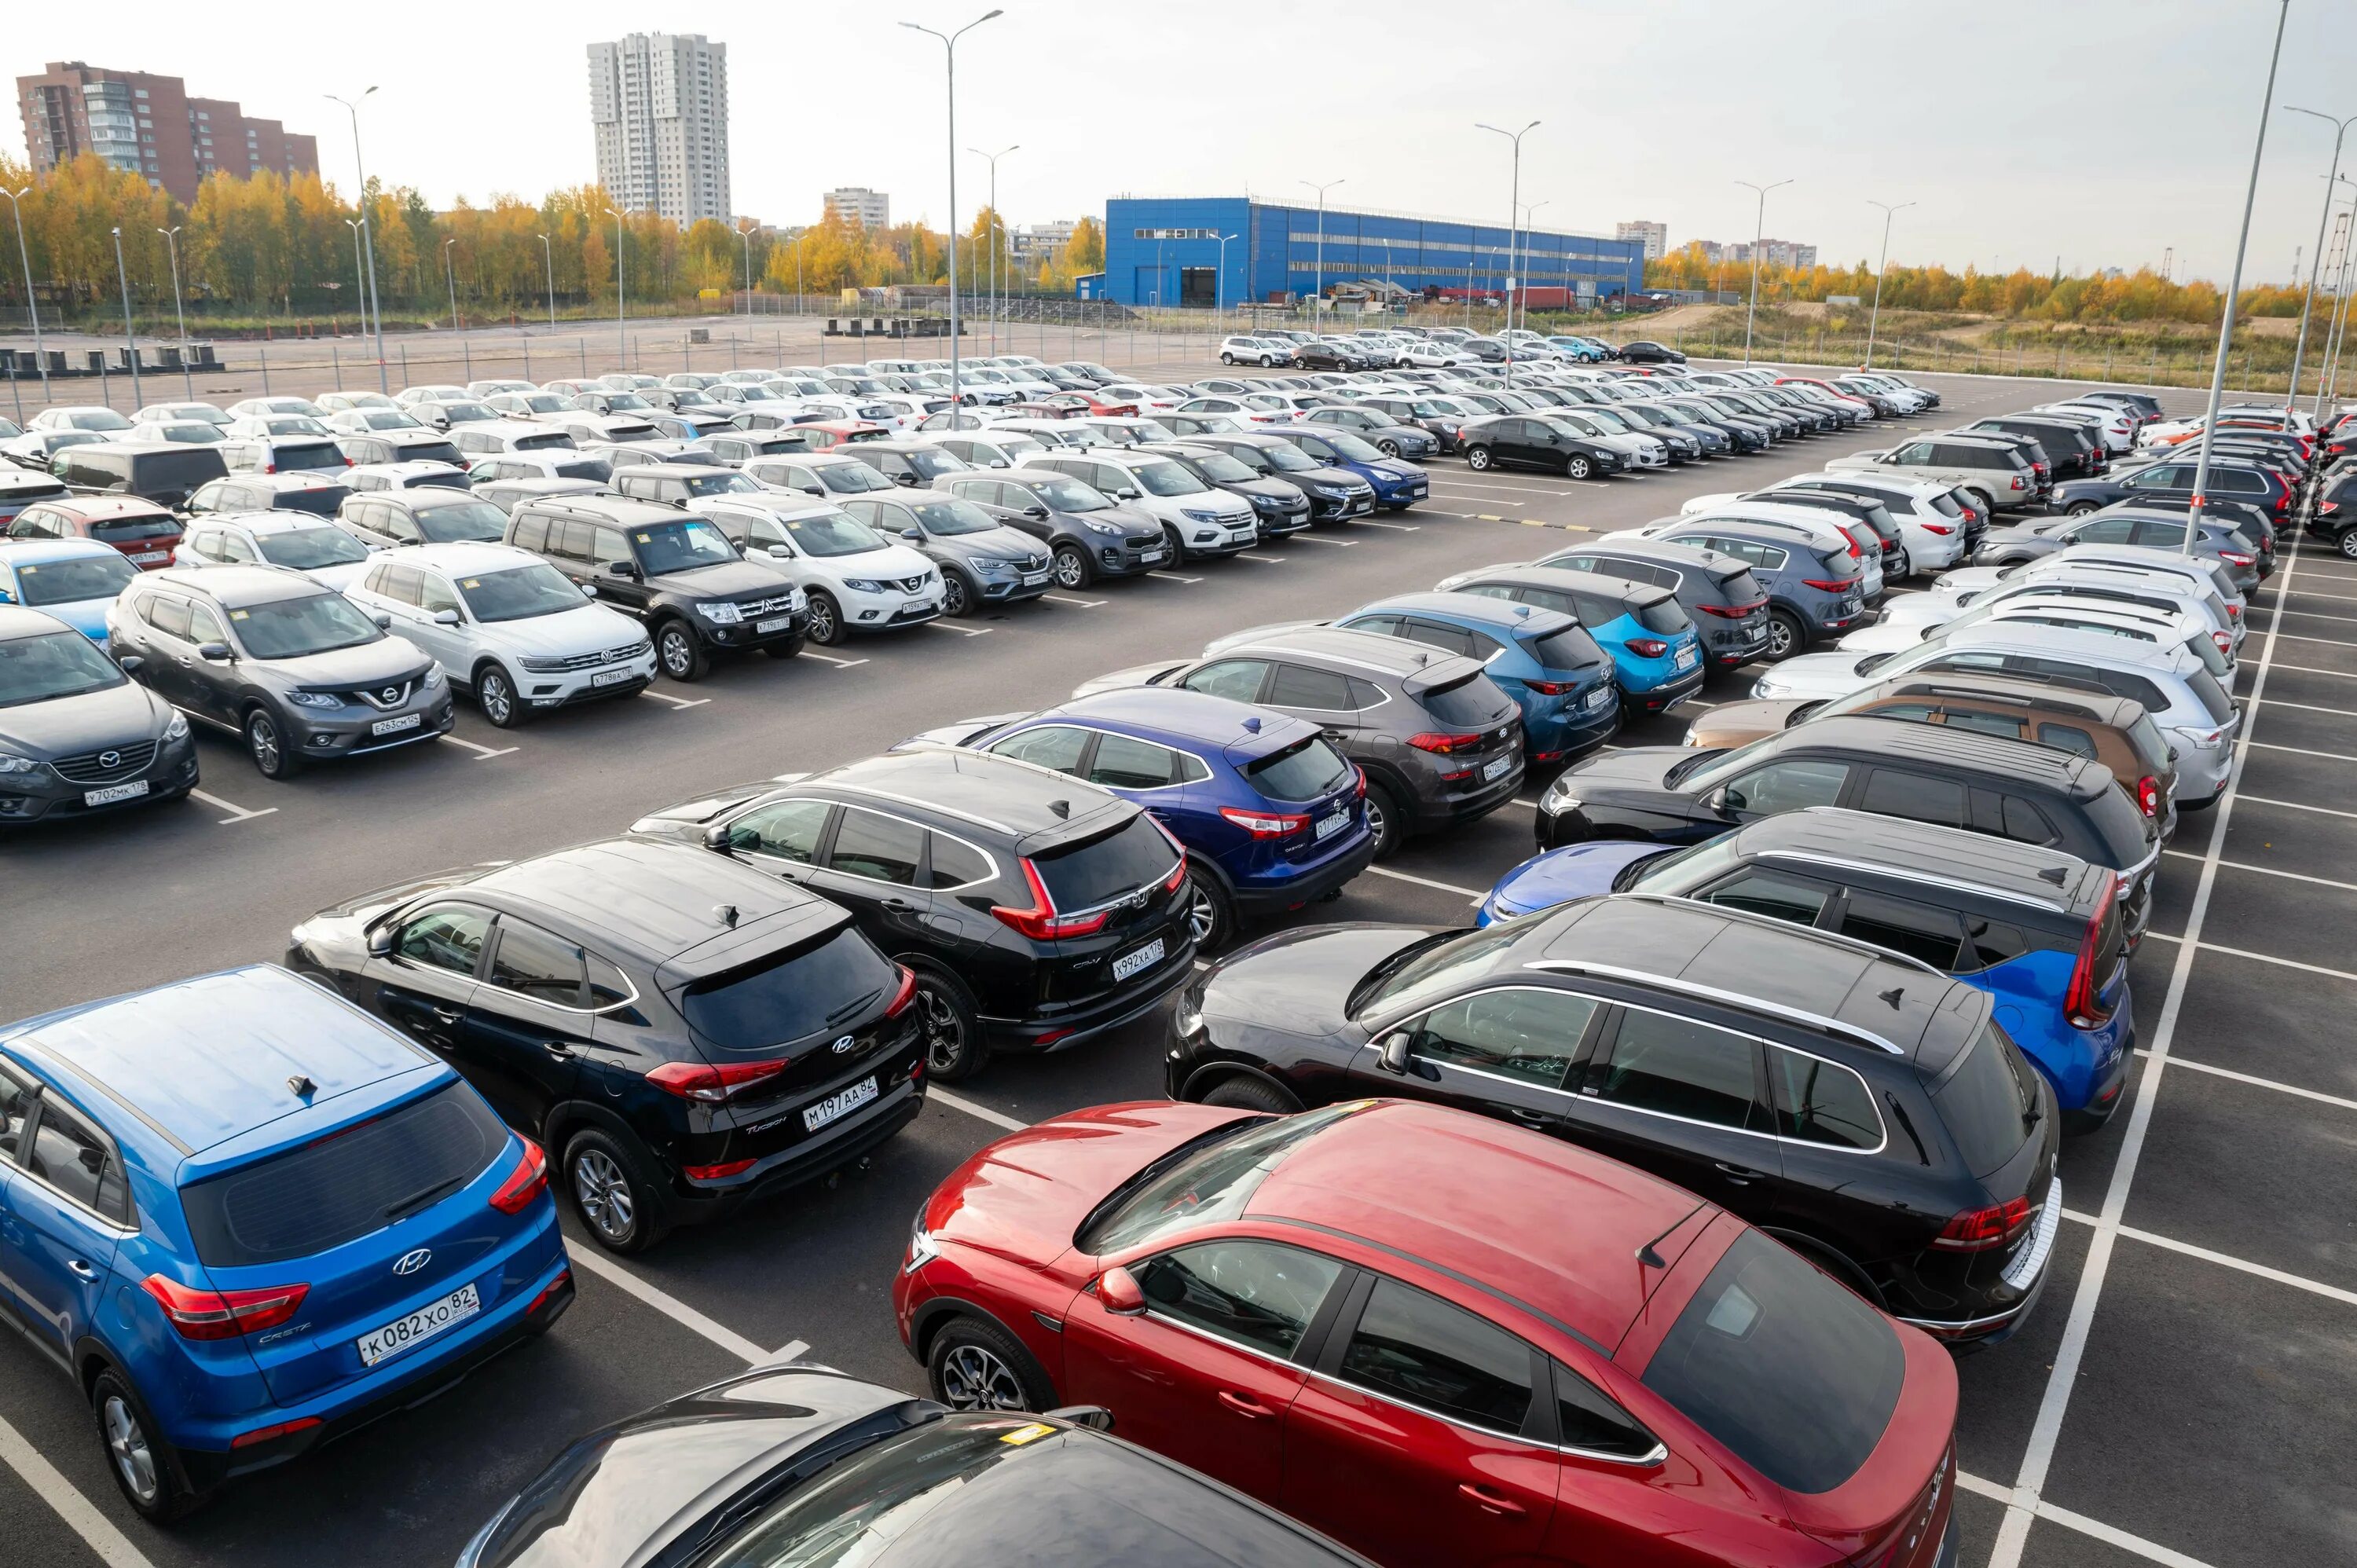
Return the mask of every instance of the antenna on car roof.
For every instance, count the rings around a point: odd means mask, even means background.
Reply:
[[[2040,869],[2036,874],[2040,879],[2045,880],[2059,887],[2065,884],[2070,875],[2069,867],[2058,865]]]
[[[1904,994],[1904,987],[1896,987],[1878,993],[1878,999],[1891,1007],[1894,1011],[1899,1010]]]
[[[1048,809],[1060,819],[1069,820],[1071,812],[1070,801],[1061,798],[1048,802]]]
[[[285,1081],[291,1091],[299,1098],[308,1098],[317,1093],[317,1085],[309,1076],[300,1073],[288,1076]]]
[[[716,916],[725,927],[733,929],[739,918],[739,911],[737,907],[732,904],[722,904],[715,907],[714,912]]]
[[[1642,1265],[1658,1269],[1665,1268],[1669,1265],[1655,1250],[1656,1244],[1679,1229],[1706,1204],[1698,1203],[1695,1208],[1688,1210],[1669,1227],[1642,1244],[1635,1252],[1635,1258]]]

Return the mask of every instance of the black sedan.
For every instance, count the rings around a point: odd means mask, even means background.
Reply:
[[[1469,468],[1479,471],[1497,467],[1531,467],[1561,474],[1577,481],[1621,471],[1627,465],[1623,455],[1558,423],[1538,415],[1503,414],[1468,423],[1459,432],[1460,447]]]
[[[1363,357],[1327,343],[1314,342],[1296,345],[1290,361],[1297,369],[1344,371],[1362,371],[1370,367]]]
[[[959,1412],[819,1367],[777,1362],[753,1369],[581,1438],[560,1455],[467,1544],[457,1568],[620,1568],[624,1563],[861,1564],[865,1568],[916,1568],[935,1563],[1121,1564],[1123,1568],[1370,1568],[1365,1560],[1277,1513],[1167,1459],[1103,1434],[1112,1417],[1095,1406],[1045,1414]]]
[[[1652,340],[1640,339],[1624,344],[1619,349],[1619,358],[1626,362],[1636,364],[1685,364],[1688,358],[1681,351]]]

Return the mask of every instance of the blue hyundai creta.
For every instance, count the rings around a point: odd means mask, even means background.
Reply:
[[[1253,434],[1275,435],[1288,441],[1318,464],[1346,471],[1368,482],[1374,490],[1376,505],[1402,511],[1429,497],[1429,475],[1426,469],[1402,458],[1388,456],[1366,438],[1349,431],[1331,427],[1290,424],[1253,426]]]
[[[258,964],[0,1026],[0,1310],[79,1383],[120,1489],[136,1512],[159,1523],[185,1514],[231,1477],[278,1465],[420,1398],[553,1323],[572,1301],[573,1283],[539,1146],[511,1133],[453,1069],[311,981]]]
[[[1699,634],[1670,589],[1597,574],[1556,567],[1508,565],[1461,573],[1441,580],[1443,589],[1554,609],[1574,618],[1610,658],[1619,689],[1631,715],[1666,712],[1701,688],[1706,672]]]
[[[139,573],[119,551],[101,541],[78,539],[31,539],[0,542],[0,602],[45,610],[102,645],[109,640],[104,614],[123,587],[137,578]]]
[[[1282,912],[1335,894],[1372,860],[1377,842],[1363,808],[1364,777],[1307,720],[1202,693],[1147,687],[1108,691],[1028,715],[978,719],[925,733],[909,743],[966,746],[1087,780],[1146,808],[1188,852],[1189,914],[1200,948],[1223,946],[1244,920]]]
[[[1582,842],[1544,853],[1510,870],[1480,902],[1476,923],[1484,926],[1577,898],[1622,892],[1695,898],[1834,931],[1910,957],[1992,993],[1996,1022],[2053,1086],[2067,1132],[2084,1132],[2106,1121],[2119,1102],[2136,1036],[2126,963],[2131,949],[2115,873],[2050,848],[1897,818],[1819,807],[1762,818],[1684,850],[1629,841]]]
[[[1609,740],[1621,725],[1614,661],[1571,614],[1479,593],[1437,592],[1399,596],[1372,602],[1337,619],[1340,628],[1402,637],[1484,661],[1486,674],[1522,708],[1527,764],[1551,768],[1584,757]]]

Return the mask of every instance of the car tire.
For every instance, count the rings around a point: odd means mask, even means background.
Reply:
[[[1259,362],[1263,368],[1274,368],[1278,364],[1278,360],[1273,356],[1264,356]]]
[[[1305,1108],[1291,1094],[1262,1079],[1243,1074],[1235,1074],[1222,1079],[1202,1095],[1200,1103],[1211,1106],[1254,1111],[1276,1114],[1296,1114]]]
[[[1057,1395],[1045,1371],[1025,1348],[996,1323],[962,1312],[935,1332],[926,1358],[929,1386],[934,1398],[953,1410],[1035,1412],[1054,1408]]]
[[[264,777],[275,780],[288,779],[302,769],[303,758],[287,742],[284,725],[269,710],[257,706],[248,711],[242,729],[249,757]]]
[[[1806,650],[1806,630],[1798,618],[1789,610],[1771,607],[1769,617],[1769,645],[1762,657],[1771,662],[1781,662]]]
[[[605,1250],[621,1256],[644,1252],[663,1238],[672,1225],[666,1192],[635,1140],[626,1140],[593,1126],[576,1133],[565,1144],[562,1165],[563,1187],[593,1239]]]
[[[1223,350],[1219,357],[1220,362],[1225,366],[1233,366],[1236,362],[1232,354]]]
[[[99,1372],[91,1390],[91,1410],[109,1469],[126,1501],[145,1520],[161,1525],[184,1517],[206,1501],[205,1494],[189,1492],[178,1480],[173,1451],[129,1380],[111,1367]]]
[[[2357,560],[2357,529],[2351,529],[2334,536],[2334,547],[2343,558]]]
[[[1565,469],[1566,478],[1574,480],[1585,480],[1590,478],[1593,472],[1591,460],[1585,456],[1574,455],[1566,458]]]
[[[809,596],[809,636],[811,640],[828,647],[837,646],[846,640],[849,634],[844,623],[841,610],[832,596],[821,590],[813,590]]]
[[[2095,502],[2083,500],[2069,504],[2065,509],[2065,515],[2072,517],[2082,517],[2092,514],[2100,509]]]
[[[508,729],[521,726],[529,720],[530,710],[519,693],[513,680],[500,664],[488,661],[473,674],[472,682],[477,703],[485,719],[496,728]]]
[[[974,998],[964,983],[948,972],[928,964],[911,965],[915,979],[915,995],[912,1002],[924,1041],[927,1077],[937,1081],[952,1082],[975,1076],[990,1061],[991,1046]]]
[[[694,631],[683,621],[674,618],[662,622],[655,629],[654,639],[658,664],[662,672],[672,679],[686,684],[701,679],[709,669],[709,658]]]
[[[1182,893],[1182,902],[1189,929],[1194,936],[1199,952],[1206,955],[1224,949],[1235,935],[1236,915],[1233,902],[1225,890],[1209,876],[1189,876]]]
[[[1377,444],[1378,449],[1386,457],[1397,458],[1401,454],[1397,441],[1386,439]]]
[[[1076,591],[1090,586],[1095,580],[1095,570],[1086,553],[1077,545],[1068,543],[1056,546],[1052,553],[1051,569],[1054,581],[1059,587],[1068,591]]]
[[[943,581],[942,612],[945,616],[962,618],[974,615],[982,601],[978,592],[960,572],[946,569],[942,574]]]
[[[1488,470],[1491,466],[1491,456],[1489,447],[1481,446],[1475,446],[1466,448],[1466,459],[1469,468],[1478,472]]]
[[[1166,524],[1164,529],[1169,565],[1175,567],[1185,564],[1190,558],[1181,536],[1174,526]]]
[[[1364,807],[1374,839],[1374,859],[1387,858],[1397,851],[1406,838],[1406,819],[1396,797],[1389,786],[1373,779],[1367,782]]]

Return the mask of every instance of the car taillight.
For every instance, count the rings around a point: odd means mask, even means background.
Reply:
[[[1627,645],[1631,651],[1643,658],[1659,658],[1667,652],[1669,645],[1665,641],[1651,639],[1637,639],[1629,640]]]
[[[2319,502],[2317,510],[2319,516],[2339,510],[2340,504],[2338,500],[2330,499]]]
[[[994,905],[991,911],[995,918],[1018,933],[1035,940],[1053,940],[1092,933],[1103,928],[1110,917],[1110,910],[1075,917],[1059,917],[1033,862],[1027,858],[1018,861],[1033,900],[1030,908],[1019,909]]]
[[[1282,838],[1300,831],[1308,824],[1308,815],[1253,811],[1222,806],[1219,814],[1227,822],[1244,830],[1251,836],[1257,839]]]
[[[1953,532],[1953,526],[1941,523],[1926,523],[1921,525],[1925,531],[1939,536],[1946,536]]]
[[[1435,754],[1447,756],[1478,749],[1483,742],[1482,735],[1471,733],[1451,734],[1434,732],[1423,732],[1409,737],[1407,744],[1415,748]]]
[[[1523,682],[1527,690],[1539,695],[1556,696],[1568,694],[1576,690],[1576,682],[1565,681],[1527,680]]]
[[[2161,794],[2158,779],[2152,776],[2145,776],[2138,779],[2136,789],[2136,795],[2138,806],[2147,817],[2158,819],[2161,810]]]
[[[264,463],[261,470],[266,474],[274,474],[278,472],[274,463]]]
[[[757,1158],[748,1157],[712,1165],[682,1166],[683,1173],[692,1180],[704,1181],[716,1181],[741,1174],[758,1163]]]
[[[2013,490],[2019,491],[2028,488],[2028,482],[2020,475],[2015,475],[2010,478],[2010,487]]]
[[[1744,619],[1766,604],[1765,599],[1746,604],[1722,606],[1704,604],[1693,607],[1703,613],[1728,619]]]
[[[768,1079],[780,1075],[791,1065],[789,1058],[716,1066],[681,1061],[663,1064],[644,1075],[647,1081],[677,1097],[705,1103],[721,1103]]]
[[[240,1434],[231,1439],[231,1450],[240,1450],[323,1425],[322,1417],[306,1417],[264,1426]]]
[[[286,1323],[296,1314],[308,1293],[307,1283],[221,1292],[189,1288],[158,1274],[143,1280],[141,1287],[159,1304],[177,1332],[185,1339],[206,1341],[226,1340]]]
[[[2102,930],[2122,889],[2117,874],[2106,873],[2080,945],[2065,998],[2065,1015],[2073,1027],[2083,1029],[2096,1027],[2109,1021],[2115,1010],[2102,1001],[2099,993],[2103,978],[2093,973]],[[2139,783],[2139,796],[2142,791],[2145,781]],[[2148,816],[2158,812],[2147,810]]]
[[[547,1165],[544,1152],[538,1143],[528,1137],[522,1137],[523,1155],[517,1167],[490,1197],[490,1206],[507,1215],[520,1214],[547,1189]]]
[[[2212,639],[2222,654],[2231,654],[2233,650],[2233,640],[2230,633],[2222,630],[2219,630],[2212,632]]]
[[[2239,623],[2244,618],[2244,607],[2238,604],[2229,603],[2227,607],[2230,618]]]
[[[1833,593],[1846,593],[1857,585],[1856,580],[1815,579],[1803,579],[1804,585],[1822,591]]]
[[[1958,1251],[1979,1251],[2006,1245],[2017,1238],[2029,1224],[2034,1209],[2026,1197],[2018,1197],[1998,1205],[1956,1213],[1930,1244],[1936,1249]]]
[[[905,966],[900,966],[898,986],[886,1009],[884,1016],[888,1019],[897,1017],[909,1006],[915,996],[916,976],[913,971]]]
[[[2226,563],[2239,566],[2249,566],[2255,564],[2255,557],[2248,553],[2222,550],[2219,557]]]

